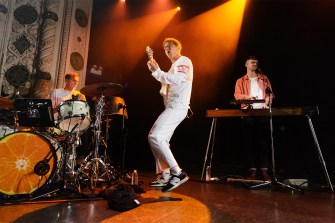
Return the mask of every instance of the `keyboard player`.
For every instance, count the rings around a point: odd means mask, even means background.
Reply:
[[[245,151],[249,167],[247,180],[259,180],[270,181],[271,179],[268,174],[270,155],[270,145],[269,134],[270,130],[268,117],[243,117],[242,120],[243,148]],[[245,61],[246,74],[236,80],[234,96],[236,100],[260,100],[264,99],[264,103],[255,103],[241,104],[241,109],[265,109],[269,108],[269,104],[273,97],[271,84],[267,76],[262,73],[258,65],[258,58],[254,56],[248,56]]]

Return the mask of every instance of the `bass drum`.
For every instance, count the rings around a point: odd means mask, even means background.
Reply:
[[[43,135],[35,132],[25,132],[19,131],[7,135],[0,140],[0,192],[6,195],[18,195],[31,194],[46,185],[54,175],[57,164],[57,157],[54,146],[56,142],[50,142],[50,139]],[[57,153],[61,153],[60,149]],[[38,165],[42,163],[42,166]]]

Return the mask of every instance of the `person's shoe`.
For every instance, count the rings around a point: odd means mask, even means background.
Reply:
[[[162,187],[166,186],[170,179],[171,178],[166,179],[161,175],[159,175],[156,180],[150,183],[149,186],[154,187]]]
[[[256,170],[250,170],[249,176],[245,179],[250,180],[256,180],[257,178],[257,174]]]
[[[189,178],[186,172],[184,171],[183,171],[178,175],[172,175],[169,181],[166,186],[163,187],[161,191],[163,192],[167,192],[171,191],[182,184],[186,182]]]
[[[261,176],[264,181],[271,181],[271,179],[267,172],[269,171],[265,170],[260,170]]]

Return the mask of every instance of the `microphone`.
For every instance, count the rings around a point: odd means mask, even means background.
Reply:
[[[259,66],[256,70],[257,73],[262,74],[263,74],[263,71]]]
[[[43,160],[39,162],[34,166],[34,171],[38,176],[42,176],[47,174],[49,172],[50,168],[50,166],[47,161]]]
[[[124,105],[120,103],[118,103],[118,109],[116,110],[120,110],[122,107],[123,109],[126,108],[126,105]]]

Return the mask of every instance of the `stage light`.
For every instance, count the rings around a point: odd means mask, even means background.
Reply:
[[[178,5],[177,10],[178,11],[182,10],[181,9]]]

